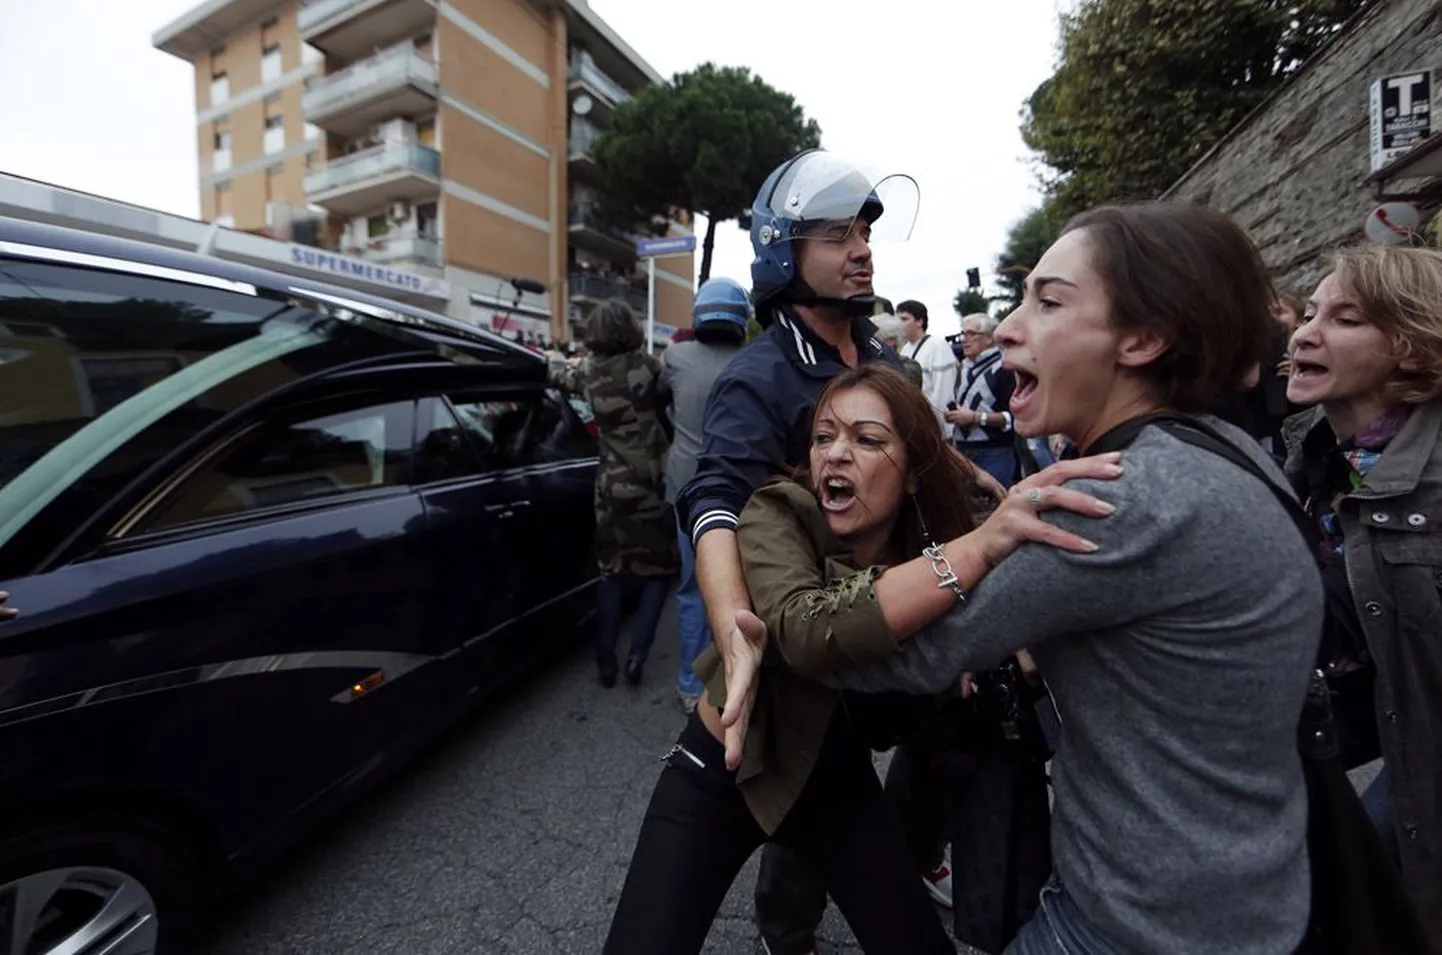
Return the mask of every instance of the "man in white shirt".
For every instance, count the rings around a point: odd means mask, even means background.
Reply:
[[[930,335],[928,331],[929,320],[926,307],[918,301],[908,300],[897,304],[896,311],[906,343],[901,350],[902,357],[911,359],[920,364],[923,372],[923,390],[939,418],[943,420],[949,403],[953,401],[958,377],[958,364],[950,347],[943,337]]]

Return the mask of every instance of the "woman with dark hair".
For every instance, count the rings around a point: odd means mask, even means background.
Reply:
[[[811,863],[867,953],[954,953],[918,875],[899,824],[886,805],[867,747],[857,739],[840,693],[800,676],[890,656],[906,630],[891,625],[898,597],[918,585],[935,589],[928,548],[937,540],[986,564],[996,563],[1026,538],[1084,553],[1088,542],[1042,521],[1022,497],[1004,504],[979,528],[971,510],[976,490],[969,467],[947,447],[925,394],[896,372],[878,364],[866,364],[833,378],[815,406],[809,461],[792,479],[767,484],[751,497],[736,528],[744,576],[758,618],[744,612],[737,621],[753,629],[770,628],[775,654],[759,677],[759,693],[738,771],[726,770],[720,708],[726,693],[724,670],[713,648],[695,666],[709,689],[671,751],[652,796],[604,950],[615,955],[684,955],[700,951],[720,903],[745,860],[766,840],[787,846]],[[1029,479],[1025,488],[1047,488],[1052,505],[1099,517],[1106,509],[1092,497],[1055,486],[1068,477],[1113,477],[1114,461],[1071,461]]]
[[[1114,505],[1114,515],[1098,522],[1062,510],[1047,515],[1052,525],[1094,540],[1089,551],[1024,544],[1003,562],[949,542],[935,553],[935,577],[875,582],[886,624],[902,651],[858,667],[830,655],[789,661],[806,675],[847,689],[933,693],[949,687],[963,671],[983,671],[1026,646],[1049,687],[1062,727],[1052,768],[1054,872],[1036,913],[1007,948],[1008,955],[1147,953],[1283,955],[1299,948],[1309,920],[1308,796],[1298,749],[1297,724],[1309,686],[1324,612],[1319,574],[1285,502],[1290,492],[1280,470],[1249,436],[1205,413],[1240,393],[1261,357],[1273,326],[1270,278],[1253,243],[1231,219],[1202,207],[1154,203],[1097,209],[1073,220],[1029,276],[1023,300],[995,336],[1018,383],[1009,405],[1020,435],[1064,434],[1088,455],[1125,448],[1125,473],[1115,482],[1073,481],[1068,492],[1085,491]],[[1047,509],[1061,489],[1022,483],[1008,497]],[[827,486],[826,506],[839,506],[861,492],[855,485]]]
[[[667,399],[658,360],[640,350],[644,340],[640,322],[626,304],[612,300],[598,307],[586,324],[583,340],[589,355],[573,363],[554,353],[549,357],[552,382],[586,399],[593,409],[601,451],[595,486],[596,550],[600,576],[595,656],[602,685],[614,687],[618,672],[616,649],[627,597],[638,598],[625,674],[631,685],[639,683],[677,564],[674,516],[664,497],[664,459],[669,443],[663,409]]]

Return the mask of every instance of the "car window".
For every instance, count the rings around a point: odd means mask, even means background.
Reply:
[[[460,396],[450,396],[450,405],[478,454],[485,470],[496,470],[523,467],[596,456],[595,443],[578,416],[558,391],[549,390],[505,398],[470,399]]]
[[[485,467],[473,440],[446,402],[438,398],[421,401],[418,417],[417,451],[414,468],[414,483],[425,484],[472,476],[484,473]]]
[[[379,331],[322,304],[318,306],[152,276],[0,257],[0,579],[29,573],[83,525],[150,468],[232,412],[247,406],[260,396],[327,369],[415,348],[412,340],[398,341],[390,327]]]
[[[353,491],[403,485],[409,480],[408,467],[411,447],[413,402],[403,401],[299,420],[275,422],[260,426],[184,482],[174,493],[153,510],[142,526],[150,531],[233,514],[330,497]]]

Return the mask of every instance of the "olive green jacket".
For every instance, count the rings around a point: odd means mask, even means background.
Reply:
[[[742,567],[755,612],[768,626],[768,644],[737,780],[753,816],[768,834],[773,833],[796,802],[813,769],[825,735],[841,700],[841,694],[807,678],[881,659],[900,649],[887,627],[873,587],[883,568],[856,569],[845,546],[829,529],[814,494],[792,481],[778,481],[755,491],[741,514],[737,531]],[[706,685],[712,704],[723,707],[727,690],[721,659],[713,646],[696,661],[695,670]]]

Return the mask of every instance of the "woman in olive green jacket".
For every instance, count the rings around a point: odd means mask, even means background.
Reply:
[[[726,770],[719,708],[726,698],[723,670],[711,649],[695,665],[709,692],[673,747],[649,805],[604,952],[616,955],[683,955],[700,951],[716,912],[740,867],[765,840],[785,844],[813,864],[865,952],[954,952],[919,879],[898,824],[886,806],[866,747],[853,736],[840,693],[798,675],[870,662],[896,653],[898,637],[883,612],[876,592],[913,593],[919,585],[942,599],[910,602],[919,625],[945,611],[958,585],[946,559],[921,556],[928,544],[945,542],[956,559],[993,566],[1026,539],[1087,552],[1089,543],[1037,517],[1041,507],[1061,507],[1099,518],[1108,507],[1082,492],[1049,486],[1077,477],[1115,477],[1115,463],[1096,459],[1067,462],[1035,476],[978,528],[971,512],[976,489],[966,465],[946,447],[926,397],[900,374],[878,365],[866,365],[835,378],[817,403],[808,471],[757,490],[741,515],[737,533],[746,583],[758,616],[770,630],[769,650],[738,771]],[[795,561],[797,550],[811,555],[811,561]]]
[[[1382,754],[1386,767],[1364,795],[1364,804],[1400,863],[1410,899],[1426,925],[1434,952],[1442,952],[1442,667],[1442,253],[1431,250],[1375,246],[1341,252],[1314,293],[1292,342],[1288,400],[1317,406],[1287,422],[1288,472],[1322,531],[1322,558],[1329,599],[1328,654],[1333,683],[1363,703],[1350,728],[1360,750],[1351,763]]]

